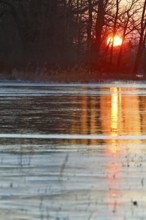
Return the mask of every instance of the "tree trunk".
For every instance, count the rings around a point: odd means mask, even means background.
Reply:
[[[112,66],[113,56],[113,50],[114,38],[116,34],[117,28],[117,23],[119,12],[119,0],[116,0],[116,12],[114,21],[113,32],[113,37],[112,35],[113,39],[112,44],[111,43],[110,57],[109,65]]]
[[[129,20],[130,19],[128,19],[124,28],[122,38],[122,45],[121,43],[120,48],[117,61],[117,71],[121,70],[120,69],[121,61],[122,60],[123,46],[125,39],[127,28]]]
[[[100,51],[101,45],[101,39],[102,31],[104,23],[105,10],[104,7],[104,0],[99,0],[98,7],[98,12],[96,22],[96,28],[95,26],[96,30],[96,48],[97,58],[99,58]]]
[[[88,57],[88,61],[90,65],[91,61],[91,47],[92,41],[91,43],[92,37],[92,33],[91,35],[92,29],[92,8],[93,10],[91,0],[88,0],[89,8],[88,12],[89,16],[88,22],[87,33],[87,43]]]

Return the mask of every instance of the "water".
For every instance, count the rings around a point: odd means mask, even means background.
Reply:
[[[146,85],[141,82],[115,82],[113,83],[85,84],[48,84],[0,83],[0,215],[3,220],[11,219],[18,220],[87,220],[137,220],[146,219]]]

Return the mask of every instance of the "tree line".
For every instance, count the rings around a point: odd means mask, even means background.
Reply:
[[[146,1],[136,0],[40,0],[0,0],[0,72],[8,68],[10,72],[14,67],[19,69],[40,68],[44,67],[49,70],[55,68],[68,68],[74,66],[83,66],[91,71],[112,72],[129,72],[136,74],[140,71],[146,71],[145,62],[144,62],[146,38]],[[114,47],[113,43],[107,45],[107,37],[116,35],[120,35],[123,41],[120,47]]]

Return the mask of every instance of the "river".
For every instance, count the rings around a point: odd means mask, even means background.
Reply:
[[[124,82],[111,82],[92,84],[53,84],[41,83],[1,82],[0,85],[0,215],[3,220],[85,220],[142,220],[146,219],[146,84],[142,82]]]

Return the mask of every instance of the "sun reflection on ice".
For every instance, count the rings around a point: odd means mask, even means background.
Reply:
[[[117,135],[118,123],[118,97],[117,88],[111,88],[112,95],[111,98],[112,99],[111,102],[111,125],[112,135],[115,136]]]
[[[111,97],[111,130],[112,134],[110,135],[115,136],[119,135],[117,134],[118,132],[118,127],[119,111],[119,105],[121,101],[120,92],[120,90],[118,88],[114,87],[113,87],[110,89],[112,94]]]

